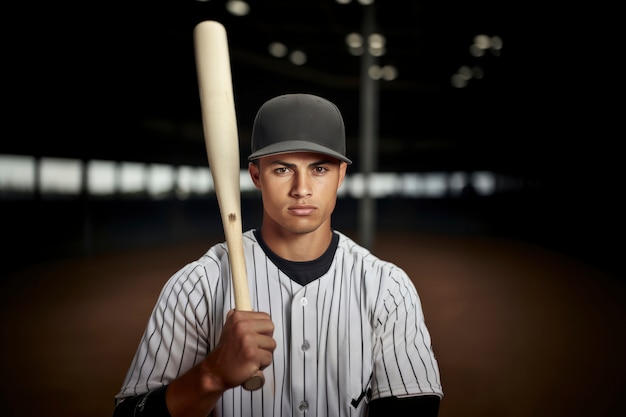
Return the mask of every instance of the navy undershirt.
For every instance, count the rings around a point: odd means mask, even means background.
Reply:
[[[339,239],[339,235],[333,232],[332,240],[328,248],[321,256],[314,260],[301,262],[287,260],[274,253],[266,244],[262,238],[261,234],[258,230],[254,230],[254,234],[262,249],[275,265],[292,280],[303,286],[323,276],[329,269],[333,261],[336,250],[338,246]]]

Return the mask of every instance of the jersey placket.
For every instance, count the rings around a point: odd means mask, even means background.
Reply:
[[[293,385],[292,389],[293,407],[293,416],[317,415],[316,406],[317,376],[317,331],[316,320],[317,312],[315,296],[313,292],[304,287],[295,294],[292,303],[292,332],[291,349],[293,353],[291,359],[292,377]]]

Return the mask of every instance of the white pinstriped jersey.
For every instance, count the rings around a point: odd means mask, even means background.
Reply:
[[[268,258],[250,230],[244,233],[244,247],[253,310],[269,313],[275,325],[274,337],[277,342],[272,364],[264,370],[265,385],[257,391],[245,391],[240,387],[226,391],[214,410],[214,416],[365,416],[368,398],[414,395],[443,395],[438,367],[416,289],[403,270],[376,257],[341,233],[335,256],[328,273],[304,286],[292,281]],[[211,248],[199,260],[189,263],[173,275],[163,287],[117,399],[142,394],[167,384],[203,359],[218,342],[226,315],[234,306],[226,245],[222,243]]]

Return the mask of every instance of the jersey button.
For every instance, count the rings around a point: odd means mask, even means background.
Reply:
[[[310,345],[308,341],[304,341],[302,345],[301,346],[302,351],[308,351],[310,347]]]
[[[301,401],[298,407],[299,410],[303,412],[307,410],[308,408],[308,403],[305,401]]]
[[[304,307],[305,306],[308,304],[308,301],[306,297],[302,297],[300,300],[300,306]]]

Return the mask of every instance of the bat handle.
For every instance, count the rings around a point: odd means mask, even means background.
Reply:
[[[229,250],[229,260],[232,270],[232,278],[235,302],[235,309],[245,311],[252,311],[247,281],[247,277],[243,247],[240,217],[234,214],[223,219],[225,233]],[[257,370],[251,377],[242,384],[243,388],[249,391],[253,391],[257,390],[263,386],[265,382],[265,377],[261,370]]]
[[[261,370],[257,370],[253,376],[252,376],[242,384],[243,388],[249,391],[253,391],[257,390],[263,386],[265,382],[265,378],[264,375]]]

